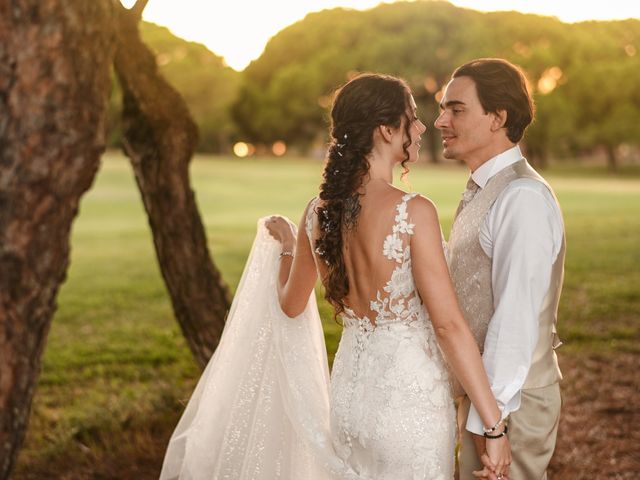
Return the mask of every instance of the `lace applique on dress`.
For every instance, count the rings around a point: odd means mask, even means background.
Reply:
[[[383,249],[383,254],[387,259],[392,260],[399,264],[392,273],[391,277],[384,287],[382,292],[378,291],[375,300],[370,301],[370,309],[376,313],[375,325],[379,325],[391,321],[411,321],[418,318],[421,302],[417,294],[411,268],[411,257],[408,236],[413,235],[415,224],[408,222],[407,202],[418,194],[412,193],[403,195],[401,203],[396,207],[397,213],[392,231],[385,239]]]

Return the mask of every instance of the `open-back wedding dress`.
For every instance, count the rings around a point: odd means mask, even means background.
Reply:
[[[269,235],[262,218],[258,223],[258,232],[230,311],[220,344],[204,372],[169,443],[160,480],[276,480],[368,479],[383,480],[449,480],[453,478],[455,428],[454,410],[447,371],[436,342],[434,331],[415,287],[411,266],[410,238],[414,231],[406,207],[413,194],[406,194],[398,206],[381,254],[395,266],[389,279],[371,302],[371,310],[377,314],[373,321],[348,309],[342,316],[344,327],[329,383],[326,349],[314,292],[303,314],[291,320],[280,310],[276,288],[280,244]],[[306,224],[307,235],[312,238],[313,208],[309,208]]]

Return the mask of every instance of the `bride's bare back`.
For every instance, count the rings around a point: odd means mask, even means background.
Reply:
[[[347,305],[359,318],[365,316],[375,323],[376,313],[371,308],[371,301],[376,300],[377,293],[382,291],[398,264],[381,254],[385,248],[385,241],[392,231],[397,213],[396,209],[406,193],[383,182],[370,182],[360,198],[361,208],[356,227],[346,232],[343,242],[343,251],[345,266],[349,283],[349,293],[344,300]],[[325,278],[327,269],[321,258],[314,252],[321,278]],[[318,231],[318,221],[314,219],[313,236],[317,239]],[[323,206],[320,201],[316,206]]]

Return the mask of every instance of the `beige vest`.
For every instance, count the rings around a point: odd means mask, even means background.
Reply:
[[[523,159],[502,170],[490,179],[484,189],[480,190],[473,199],[455,218],[448,244],[449,250],[449,267],[461,308],[482,353],[489,323],[494,313],[494,301],[492,289],[492,261],[485,253],[479,242],[479,233],[487,214],[499,195],[511,181],[521,178],[528,178],[541,182],[553,193],[552,189],[540,175]],[[539,318],[539,339],[533,355],[532,364],[523,388],[538,388],[558,382],[562,377],[554,350],[561,344],[556,332],[557,310],[563,279],[565,248],[565,240],[563,235],[562,247],[552,268],[550,286],[545,296]]]

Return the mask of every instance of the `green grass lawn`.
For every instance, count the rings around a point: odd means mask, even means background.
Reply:
[[[106,155],[95,185],[82,201],[80,215],[73,228],[71,269],[58,297],[58,309],[51,328],[25,445],[18,462],[17,478],[62,478],[154,478],[158,472],[164,445],[199,374],[174,319],[156,261],[145,213],[127,160],[115,152]],[[552,170],[545,175],[557,192],[565,217],[568,245],[564,291],[560,308],[560,333],[566,344],[561,350],[568,356],[583,352],[639,352],[640,332],[640,175],[595,175],[591,172]],[[317,194],[322,165],[319,161],[304,159],[275,160],[271,159],[240,160],[227,158],[197,157],[191,167],[192,179],[214,259],[233,291],[239,279],[260,217],[278,212],[298,222],[308,199]],[[413,189],[430,197],[438,206],[445,236],[449,231],[455,207],[466,181],[466,170],[456,167],[429,167],[416,165],[409,176]],[[325,303],[320,302],[330,358],[336,349],[340,331]],[[109,462],[140,463],[112,470],[102,464]]]

